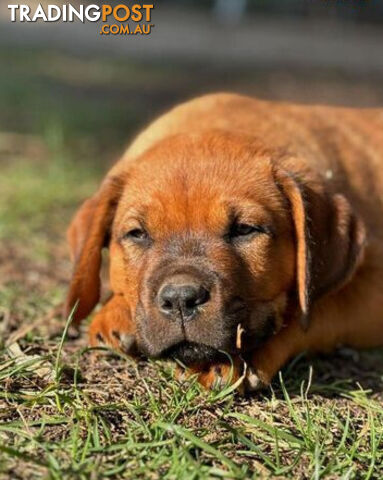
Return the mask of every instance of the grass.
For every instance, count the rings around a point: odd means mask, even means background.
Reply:
[[[24,351],[42,350],[39,355],[26,354],[24,358],[12,358],[4,350],[1,359],[0,381],[4,390],[0,395],[1,414],[0,433],[2,456],[0,466],[5,475],[15,474],[22,478],[199,478],[252,478],[280,476],[287,478],[382,478],[382,459],[383,411],[380,397],[372,395],[371,391],[345,385],[341,387],[333,380],[324,391],[323,385],[303,380],[299,389],[299,381],[284,383],[282,376],[275,384],[272,391],[253,399],[240,398],[230,393],[226,395],[202,392],[197,384],[180,385],[173,381],[171,365],[156,363],[133,364],[130,360],[106,356],[94,366],[88,349],[79,347],[60,357],[57,341],[47,346],[44,336],[21,344]],[[58,375],[53,375],[56,362]]]
[[[194,380],[181,385],[173,379],[173,364],[160,362],[137,362],[105,352],[98,357],[87,347],[85,331],[77,337],[60,317],[56,307],[62,301],[71,269],[64,240],[65,228],[75,207],[95,189],[108,163],[121,151],[124,143],[148,117],[148,99],[156,101],[154,109],[161,110],[168,102],[169,77],[175,90],[172,101],[192,87],[183,81],[192,72],[172,67],[170,76],[165,66],[140,66],[103,60],[80,60],[63,56],[29,55],[26,63],[22,52],[13,52],[11,66],[0,80],[0,99],[4,107],[0,112],[0,257],[0,479],[46,479],[163,478],[167,479],[244,478],[383,479],[383,356],[380,350],[358,353],[346,350],[327,357],[299,357],[284,369],[268,391],[252,397],[241,397],[231,391],[203,392]],[[121,98],[138,89],[141,96],[127,106],[121,104]],[[245,91],[254,75],[249,72],[241,88]],[[0,62],[9,59],[10,53],[0,51]],[[30,112],[31,106],[40,107],[40,115]],[[140,89],[147,84],[148,97]]]

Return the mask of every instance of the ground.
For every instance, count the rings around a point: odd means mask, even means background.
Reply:
[[[231,73],[217,66],[209,70],[197,65],[143,64],[30,51],[0,50],[0,63],[4,66],[0,80],[0,399],[0,479],[205,478],[365,478],[383,479],[383,351],[357,352],[345,349],[327,357],[298,357],[286,367],[266,392],[245,398],[230,390],[206,393],[193,380],[181,386],[173,377],[172,363],[135,361],[106,353],[96,360],[87,347],[85,332],[77,336],[59,314],[71,269],[65,239],[65,229],[74,210],[96,187],[107,167],[123,150],[125,143],[154,115],[177,101],[208,90],[229,89],[268,97],[365,105],[383,104],[383,81],[359,76],[345,76],[337,72],[236,71]]]

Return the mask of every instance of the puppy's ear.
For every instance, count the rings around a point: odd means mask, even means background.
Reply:
[[[66,317],[71,313],[73,307],[77,304],[73,317],[73,322],[78,323],[90,313],[99,300],[100,292],[100,273],[102,248],[106,246],[116,207],[122,191],[123,179],[112,177],[105,180],[96,194],[84,202],[75,215],[69,227],[67,235],[71,253],[71,257],[74,262],[74,268],[70,285],[65,304],[64,313]]]
[[[277,170],[275,174],[277,183],[288,200],[294,225],[296,241],[296,267],[297,289],[299,304],[301,311],[301,323],[304,329],[308,327],[310,311],[314,301],[324,295],[335,291],[340,288],[350,280],[363,257],[366,235],[364,223],[357,215],[346,198],[340,194],[332,194],[328,193],[322,181],[301,180],[292,174],[284,170]]]

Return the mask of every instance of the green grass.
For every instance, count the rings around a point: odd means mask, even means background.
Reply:
[[[229,390],[222,392],[203,392],[194,380],[181,385],[173,379],[173,365],[169,363],[134,361],[105,352],[97,358],[87,347],[85,331],[78,337],[67,327],[54,308],[62,302],[71,268],[64,239],[66,226],[76,206],[94,190],[108,164],[121,150],[124,143],[149,116],[145,94],[126,106],[120,100],[146,85],[159,110],[169,102],[165,93],[175,84],[180,92],[189,73],[182,68],[167,70],[166,66],[141,66],[106,60],[79,60],[62,56],[30,55],[27,60],[22,52],[4,52],[0,52],[0,63],[12,57],[11,67],[0,79],[0,132],[0,207],[0,478],[45,479],[163,478],[170,479],[231,478],[383,479],[383,356],[381,351],[357,353],[348,351],[321,358],[300,357],[287,366],[267,391],[252,397],[241,397]]]

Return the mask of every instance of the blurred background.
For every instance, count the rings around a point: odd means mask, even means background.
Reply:
[[[150,36],[99,36],[100,25],[96,23],[11,23],[6,1],[0,3],[0,281],[2,285],[0,302],[9,309],[22,300],[19,317],[26,318],[30,302],[35,316],[41,302],[53,302],[61,297],[70,268],[64,239],[66,226],[74,210],[85,197],[92,193],[111,162],[117,159],[131,138],[151,119],[178,102],[203,93],[221,90],[233,91],[266,98],[311,103],[323,103],[370,107],[383,105],[383,2],[378,0],[154,0],[155,8],[152,15],[153,30]],[[40,2],[23,0],[34,10]],[[117,2],[129,5],[137,2]],[[71,1],[73,5],[86,2]]]

